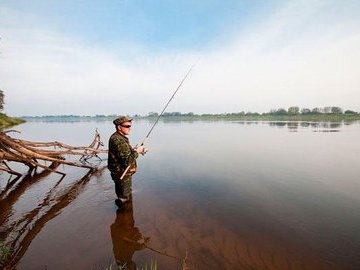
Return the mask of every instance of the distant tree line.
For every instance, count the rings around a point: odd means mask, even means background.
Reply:
[[[297,106],[292,106],[287,109],[287,110],[283,108],[276,109],[272,109],[269,113],[266,114],[271,115],[308,115],[313,114],[311,115],[322,114],[357,114],[357,112],[350,110],[346,110],[344,111],[341,107],[333,106],[328,106],[321,108],[317,107],[312,109],[307,108],[303,108],[301,109]]]
[[[175,112],[164,112],[162,116],[167,117],[185,116],[193,116],[196,115],[192,112],[187,113]],[[152,117],[157,117],[160,115],[156,112],[151,112],[147,114],[149,115],[147,116]]]
[[[166,118],[175,117],[244,117],[249,116],[253,117],[262,116],[285,116],[308,115],[356,115],[357,118],[360,113],[350,110],[344,110],[340,107],[334,106],[329,106],[321,108],[316,107],[312,109],[306,108],[301,109],[297,106],[292,106],[287,109],[282,108],[276,109],[272,109],[268,112],[264,113],[239,111],[241,112],[226,113],[212,114],[208,113],[202,114],[196,114],[192,112],[183,113],[179,112],[166,112],[161,116]],[[114,114],[110,115],[98,114],[94,116],[82,115],[55,115],[33,116],[24,116],[21,118],[28,119],[40,119],[38,120],[45,119],[53,120],[62,119],[65,121],[71,120],[92,119],[103,119],[110,120],[114,119],[119,116]],[[160,116],[158,112],[149,112],[147,115],[143,116],[139,114],[127,115],[128,117],[137,118],[148,117],[152,118]]]
[[[306,108],[301,108],[297,106],[290,106],[287,110],[283,108],[273,109],[266,113],[250,112],[246,112],[244,111],[232,113],[210,114],[195,114],[192,112],[185,113],[177,112],[165,112],[162,117],[170,117],[193,116],[250,116],[271,115],[311,115],[330,114],[334,115],[335,114],[341,114],[356,115],[359,113],[351,110],[344,110],[340,107],[336,106],[328,106],[320,108],[318,107],[312,109]],[[159,114],[155,112],[148,113],[148,117],[158,117]]]

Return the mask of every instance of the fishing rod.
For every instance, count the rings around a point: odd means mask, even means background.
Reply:
[[[183,83],[187,78],[190,73],[196,64],[198,62],[195,62],[190,68],[186,74],[183,78],[178,86],[170,98],[161,112],[158,116],[156,120],[149,131],[145,137],[142,141],[140,145],[141,146],[143,146],[149,137],[159,120],[166,110],[171,101],[173,100],[176,94],[181,87]],[[132,164],[129,164],[123,173],[120,178],[120,180],[122,180],[130,168]],[[143,154],[144,154],[147,152],[145,151]]]

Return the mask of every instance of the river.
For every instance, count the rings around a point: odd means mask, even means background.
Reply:
[[[191,269],[360,269],[360,165],[360,123],[252,122],[222,121],[160,121],[148,141],[149,154],[138,158],[138,171],[133,177],[133,201],[121,210],[116,208],[114,185],[106,168],[88,178],[86,169],[63,166],[57,168],[66,174],[65,179],[54,173],[45,173],[20,181],[0,199],[0,236],[16,243],[17,252],[12,259],[17,269],[109,269],[109,265],[116,262],[131,269],[140,268],[154,260],[160,269],[180,269],[183,259]],[[97,127],[105,146],[114,129],[111,121],[89,122],[29,122],[15,127],[22,133],[11,136],[34,141],[59,141],[71,145],[86,145],[91,142]],[[146,120],[136,120],[129,141],[134,145],[140,142],[153,123]],[[8,176],[2,172],[0,184],[1,191],[6,187]],[[106,165],[106,155],[103,161],[93,160],[99,167]],[[24,166],[11,164],[13,167],[25,173]]]

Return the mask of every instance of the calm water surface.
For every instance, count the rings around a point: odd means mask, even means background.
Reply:
[[[9,191],[1,193],[0,204],[0,237],[15,245],[11,260],[17,269],[105,269],[111,262],[126,263],[130,269],[139,268],[152,259],[156,260],[160,269],[179,269],[183,258],[187,257],[187,263],[191,269],[360,269],[360,165],[360,123],[344,124],[328,123],[220,122],[160,122],[149,139],[149,153],[138,160],[138,171],[133,178],[133,202],[120,211],[114,204],[115,194],[109,172],[105,169],[87,178],[85,169],[61,166],[57,169],[67,173],[66,177],[60,181],[61,175],[45,173],[18,181]],[[72,145],[88,145],[91,141],[97,127],[106,146],[107,140],[113,131],[112,122],[91,122],[57,123],[29,122],[15,128],[23,133],[12,136],[34,141],[59,141]],[[130,139],[133,145],[139,142],[153,124],[147,121],[135,121]],[[0,177],[1,191],[6,187],[8,176],[3,173]],[[26,168],[11,164],[15,168],[24,172]],[[99,166],[107,165],[105,160]],[[147,239],[145,246],[142,239]]]

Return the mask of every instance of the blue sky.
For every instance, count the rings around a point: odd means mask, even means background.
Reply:
[[[359,79],[358,72],[360,65],[360,1],[315,0],[263,1],[129,1],[16,1],[0,1],[0,86],[6,94],[5,112],[12,115],[75,114],[131,114],[158,111],[191,65],[200,58],[199,63],[184,86],[180,96],[170,107],[170,111],[214,112],[255,111],[263,112],[275,108],[296,105],[304,107],[340,106],[360,111]]]
[[[245,1],[216,1],[212,0],[204,1],[150,1],[118,0],[116,1],[5,1],[3,6],[27,14],[33,14],[33,20],[29,23],[40,24],[44,27],[60,32],[79,37],[85,42],[90,42],[102,46],[108,46],[119,43],[137,43],[149,49],[156,50],[170,48],[178,49],[189,48],[201,48],[215,41],[217,36],[221,36],[249,23],[272,6],[277,2],[255,0]]]

